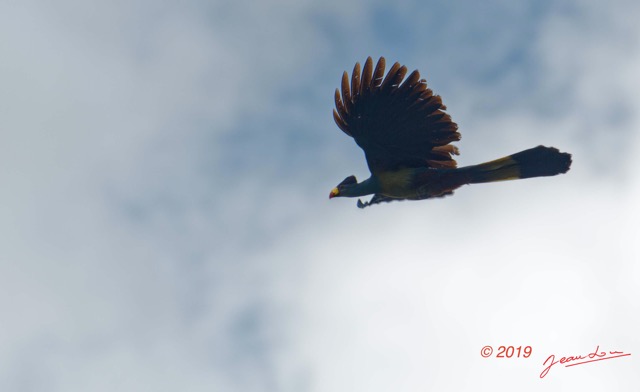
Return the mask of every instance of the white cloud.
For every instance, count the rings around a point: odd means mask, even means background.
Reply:
[[[542,352],[589,350],[596,343],[636,353],[632,333],[637,327],[637,266],[636,234],[638,181],[618,177],[620,168],[606,169],[601,182],[589,157],[606,157],[597,143],[607,132],[583,132],[584,125],[637,129],[637,53],[629,40],[612,46],[606,37],[639,37],[632,21],[614,7],[605,12],[595,2],[579,9],[611,16],[600,40],[581,39],[585,25],[581,16],[545,16],[541,35],[527,48],[541,57],[537,63],[547,75],[532,92],[518,90],[527,74],[512,73],[494,89],[482,85],[486,101],[507,94],[532,94],[531,110],[520,100],[499,110],[483,110],[479,75],[465,75],[457,82],[440,79],[451,59],[446,56],[415,63],[434,65],[429,74],[463,128],[463,163],[475,163],[544,142],[574,153],[574,166],[567,176],[461,189],[455,197],[431,202],[389,204],[360,212],[351,201],[326,201],[325,183],[365,169],[359,150],[330,123],[331,94],[341,71],[362,58],[341,57],[347,51],[414,55],[389,43],[377,44],[370,3],[250,2],[162,6],[156,2],[60,3],[55,7],[35,2],[4,4],[0,10],[0,131],[1,203],[0,309],[5,316],[0,327],[0,384],[11,390],[211,390],[390,390],[438,389],[477,390],[479,386],[537,388]],[[628,363],[621,361],[589,369],[562,369],[548,379],[549,390],[559,390],[561,382],[585,388],[616,382],[639,383]],[[470,61],[473,44],[499,58],[519,41],[471,42],[462,31],[434,53],[466,53],[461,60]],[[520,363],[483,359],[477,354],[484,344],[531,344],[537,356]],[[547,98],[563,80],[568,90],[558,93],[569,109],[550,119],[539,116]],[[277,154],[291,155],[307,134],[309,154],[297,152],[293,176]],[[617,134],[627,151],[635,151],[630,132]],[[601,86],[609,100],[601,114],[595,86]],[[229,144],[225,137],[270,135]],[[242,170],[223,160],[231,157],[251,165]],[[568,44],[584,56],[562,56]],[[623,102],[625,116],[615,116],[616,102]],[[409,3],[398,15],[412,13]]]

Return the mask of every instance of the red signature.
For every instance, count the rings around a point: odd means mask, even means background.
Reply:
[[[551,355],[544,361],[543,366],[549,364],[540,374],[540,378],[544,378],[553,366],[559,363],[563,364],[567,367],[579,365],[587,363],[609,359],[618,358],[631,355],[630,353],[626,353],[619,351],[608,351],[610,352],[603,351],[599,352],[599,344],[594,351],[586,355],[563,357],[556,361],[554,353]]]

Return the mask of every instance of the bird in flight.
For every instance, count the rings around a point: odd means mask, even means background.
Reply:
[[[407,68],[396,62],[384,78],[385,60],[382,56],[374,69],[372,58],[368,57],[361,72],[360,64],[356,62],[350,82],[347,72],[342,75],[341,90],[336,89],[334,119],[339,128],[353,139],[363,149],[371,176],[358,184],[355,176],[349,176],[330,192],[329,198],[373,195],[370,201],[362,202],[359,198],[357,206],[363,208],[375,204],[397,200],[419,200],[450,195],[462,185],[555,175],[568,172],[571,164],[571,155],[552,147],[538,146],[490,162],[458,168],[452,156],[459,154],[458,148],[449,143],[461,140],[461,136],[440,98],[431,91],[416,69],[405,79]]]

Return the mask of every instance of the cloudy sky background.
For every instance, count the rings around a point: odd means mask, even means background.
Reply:
[[[633,1],[364,1],[183,1],[40,2],[8,0],[0,5],[0,386],[5,391],[341,391],[632,390],[639,388],[640,323],[639,200],[640,58],[640,3]],[[358,211],[352,199],[327,200],[329,190],[348,175],[369,176],[361,150],[334,125],[331,114],[333,92],[343,72],[370,55],[418,69],[444,101],[462,133],[460,165],[476,164],[544,143],[573,153],[573,167],[566,176],[462,188],[447,199],[410,203],[393,203]],[[633,353],[631,357],[567,368],[555,366],[544,380],[538,379],[546,357],[587,354],[597,347]],[[485,359],[479,355],[484,345],[532,346],[531,358]]]

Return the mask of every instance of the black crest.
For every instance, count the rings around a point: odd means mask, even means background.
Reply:
[[[356,176],[352,175],[343,180],[338,186],[339,187],[343,185],[347,185],[356,184],[357,182]]]

